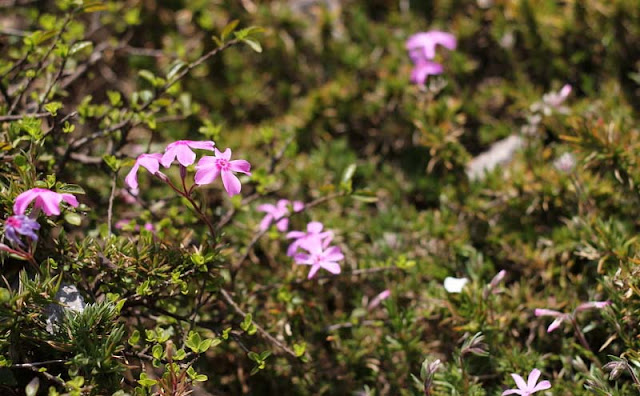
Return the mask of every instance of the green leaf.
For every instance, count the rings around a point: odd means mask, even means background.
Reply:
[[[121,161],[116,158],[115,156],[111,155],[104,155],[103,158],[104,162],[115,172],[119,169],[121,165]]]
[[[259,42],[256,41],[252,39],[244,39],[243,42],[244,42],[252,48],[255,52],[260,53],[262,52],[262,48]]]
[[[107,95],[111,105],[114,107],[119,106],[121,103],[121,96],[120,92],[108,90]]]
[[[170,68],[166,76],[167,80],[171,81],[186,65],[183,61],[179,60],[178,60],[174,62],[174,63]]]
[[[293,345],[293,349],[296,356],[298,357],[303,356],[306,350],[306,344],[305,342],[299,343],[301,344],[295,343]]]
[[[76,43],[72,45],[69,51],[69,55],[73,55],[85,49],[85,48],[89,48],[93,46],[93,43],[90,41],[82,41]]]
[[[140,339],[140,333],[138,329],[134,330],[128,340],[129,345],[133,346],[137,345]]]
[[[157,344],[153,346],[152,351],[152,356],[156,359],[161,359],[163,353],[163,349],[162,345],[158,344]]]
[[[232,33],[239,23],[239,20],[232,20],[231,22],[226,25],[222,31],[220,36],[223,41],[227,38],[230,33]]]
[[[147,388],[153,386],[157,384],[157,381],[152,379],[149,379],[147,375],[148,374],[142,373],[140,374],[140,378],[138,381],[139,384]]]
[[[78,214],[73,212],[67,212],[64,214],[64,218],[67,223],[75,226],[79,226],[80,225],[82,221],[82,217]]]
[[[200,343],[198,350],[198,353],[203,353],[207,351],[211,346],[213,341],[213,339],[206,339]]]
[[[85,194],[85,193],[84,189],[80,186],[75,184],[64,184],[64,185],[58,188],[57,191],[61,193],[80,194]]]
[[[143,70],[145,69],[138,71],[138,75],[153,85],[155,84],[155,78],[156,78],[154,74],[148,70]]]
[[[202,341],[200,336],[197,332],[193,331],[192,330],[189,334],[188,338],[185,343],[186,346],[196,353],[199,353],[200,347]]]
[[[248,313],[244,318],[240,325],[240,326],[244,331],[248,331],[252,323],[252,314],[250,313]]]
[[[63,107],[62,103],[60,102],[51,102],[44,105],[44,109],[48,112],[53,116],[57,116],[57,111]]]
[[[95,2],[88,2],[83,5],[83,11],[86,13],[91,13],[100,11],[104,11],[108,10],[108,6],[107,5],[97,1]]]
[[[34,396],[36,395],[39,388],[40,383],[38,377],[34,377],[25,388],[25,392],[26,396]]]

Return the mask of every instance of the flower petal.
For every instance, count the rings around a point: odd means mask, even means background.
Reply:
[[[320,269],[320,265],[313,265],[310,270],[308,275],[308,279],[312,279],[318,271]]]
[[[530,389],[534,387],[538,381],[539,378],[541,374],[540,370],[536,368],[531,371],[528,377],[527,382],[527,387]]]
[[[214,149],[214,145],[215,145],[214,141],[186,141],[188,146],[195,149],[199,149],[213,151]]]
[[[231,170],[235,172],[239,172],[244,173],[250,175],[250,172],[251,166],[249,162],[245,160],[232,160],[234,161],[229,161],[230,169]]]
[[[288,228],[289,221],[288,218],[282,218],[282,219],[278,221],[276,225],[277,229],[281,232],[285,232]]]
[[[515,389],[511,389],[503,392],[502,395],[503,396],[514,394],[521,395],[523,394],[522,391]]]
[[[215,167],[209,168],[201,168],[197,169],[194,179],[195,183],[198,185],[208,184],[212,182],[217,178],[220,173],[219,169]]]
[[[179,163],[184,166],[188,166],[194,163],[196,158],[196,154],[186,145],[181,145],[176,148],[176,156]]]
[[[223,184],[229,196],[233,196],[237,194],[241,191],[241,184],[238,178],[230,171],[222,171],[222,178]]]
[[[559,328],[562,323],[563,322],[565,317],[563,316],[556,318],[549,326],[547,330],[547,333],[550,333],[554,331]]]
[[[520,375],[516,374],[511,374],[511,375],[515,382],[517,386],[520,390],[526,390],[527,386],[526,382],[524,380]]]
[[[79,204],[76,197],[74,195],[67,193],[62,193],[61,196],[62,200],[68,204],[73,207],[78,207]]]
[[[127,175],[124,180],[125,180],[125,184],[132,190],[138,190],[137,172],[140,166],[138,162],[136,162]]]
[[[338,274],[341,272],[341,268],[339,264],[335,262],[329,261],[324,261],[320,263],[321,267],[333,274]]]
[[[61,196],[55,195],[57,193],[50,192],[53,194],[40,194],[36,199],[36,204],[35,202],[36,207],[40,207],[46,215],[60,215],[60,210],[59,206],[62,198]]]
[[[28,206],[38,195],[37,191],[33,191],[36,189],[32,189],[24,192],[18,195],[13,206],[14,214],[20,215],[23,214]]]
[[[545,380],[536,385],[533,389],[530,390],[531,393],[539,391],[544,390],[551,388],[551,385],[549,381]]]

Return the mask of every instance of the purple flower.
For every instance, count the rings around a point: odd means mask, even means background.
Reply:
[[[211,141],[200,141],[180,140],[170,144],[166,147],[165,152],[162,156],[160,163],[166,168],[170,167],[170,166],[176,158],[180,164],[186,167],[194,163],[197,155],[191,149],[199,149],[213,151],[215,142]]]
[[[215,156],[206,156],[201,158],[196,166],[195,183],[199,185],[210,183],[220,175],[224,186],[229,196],[237,195],[241,190],[241,184],[239,180],[232,172],[238,172],[250,175],[251,164],[245,160],[230,160],[232,151],[228,148],[222,153],[215,147]]]
[[[308,279],[313,278],[319,269],[322,268],[333,274],[339,274],[341,271],[340,265],[336,262],[345,258],[339,247],[335,246],[326,247],[320,238],[314,238],[301,245],[302,248],[308,251],[308,253],[299,253],[294,256],[296,263],[300,265],[312,265],[308,275]]]
[[[125,178],[125,182],[128,187],[134,192],[138,190],[137,172],[141,166],[146,169],[152,174],[156,174],[159,170],[160,165],[160,161],[163,157],[163,155],[159,153],[155,153],[151,154],[141,154],[136,160],[135,164]]]
[[[288,256],[294,256],[300,246],[305,249],[305,245],[310,244],[312,245],[318,243],[324,248],[326,248],[332,240],[334,235],[332,231],[322,231],[324,227],[322,223],[318,222],[311,222],[307,224],[307,232],[299,231],[292,231],[286,234],[286,239],[295,239],[288,248],[287,253]],[[319,242],[315,241],[319,238]]]
[[[422,61],[434,59],[437,45],[441,45],[451,50],[455,50],[457,43],[455,36],[449,33],[438,31],[429,31],[413,34],[406,42],[406,47],[413,62],[417,64]]]
[[[47,189],[39,188],[34,188],[21,193],[16,199],[13,208],[14,212],[18,215],[22,215],[30,203],[35,200],[34,209],[42,209],[46,215],[60,215],[60,210],[59,206],[62,200],[74,207],[78,207],[78,201],[74,195],[66,193],[58,193]]]
[[[8,218],[5,222],[5,237],[15,246],[25,247],[20,238],[20,235],[28,237],[32,241],[37,241],[38,237],[35,231],[39,229],[40,225],[36,220],[32,219],[25,215],[15,215]]]
[[[257,207],[257,210],[263,212],[267,213],[260,223],[260,230],[263,231],[267,230],[272,223],[276,220],[276,228],[281,232],[287,231],[289,222],[287,215],[290,215],[289,208],[290,203],[294,212],[300,212],[304,207],[304,203],[300,201],[291,201],[284,199],[280,199],[276,205],[270,204],[262,204]]]
[[[502,396],[514,394],[522,396],[529,396],[536,392],[552,388],[550,382],[545,380],[539,383],[537,383],[541,373],[539,369],[533,369],[530,373],[526,383],[520,375],[516,374],[511,374],[512,377],[517,385],[517,389],[513,389],[507,390],[502,393]]]

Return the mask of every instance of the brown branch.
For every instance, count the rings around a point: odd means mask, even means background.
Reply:
[[[13,121],[19,120],[25,118],[25,117],[36,118],[45,118],[49,116],[51,116],[51,114],[47,112],[43,112],[45,113],[29,113],[12,115],[8,115],[0,116],[0,122]]]

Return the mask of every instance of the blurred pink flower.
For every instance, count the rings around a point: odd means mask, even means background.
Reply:
[[[13,208],[15,214],[22,215],[30,203],[35,200],[34,209],[42,209],[46,215],[60,215],[60,210],[59,206],[62,200],[74,207],[78,207],[78,201],[74,195],[67,193],[58,193],[47,189],[39,188],[34,188],[21,193],[16,199]]]
[[[238,172],[250,175],[251,164],[245,160],[230,160],[232,151],[228,148],[222,153],[215,147],[215,156],[205,156],[200,159],[196,167],[195,183],[199,185],[210,183],[220,175],[224,186],[229,196],[237,195],[241,190],[241,184],[239,180],[232,172]]]
[[[410,79],[412,83],[422,85],[424,85],[429,75],[437,75],[442,73],[443,69],[442,65],[431,61],[425,60],[417,63],[412,70]]]
[[[286,239],[295,239],[288,248],[287,253],[288,256],[294,256],[300,246],[303,248],[307,244],[314,244],[319,243],[324,248],[326,248],[332,240],[334,235],[332,231],[323,231],[324,225],[319,222],[311,222],[307,224],[307,232],[299,231],[292,231],[286,234]],[[319,242],[314,240],[319,238]]]
[[[333,274],[339,274],[341,271],[340,265],[336,262],[345,258],[339,247],[336,246],[324,247],[321,238],[314,238],[309,240],[300,247],[308,251],[308,253],[299,253],[294,256],[296,263],[300,265],[312,265],[308,275],[308,279],[313,278],[319,269],[322,268]]]
[[[533,369],[530,373],[526,383],[520,375],[516,374],[510,374],[516,383],[517,389],[513,389],[507,390],[502,393],[502,396],[514,394],[522,396],[529,396],[539,391],[550,389],[551,385],[549,381],[544,381],[537,383],[541,373],[539,369]]]
[[[572,91],[572,86],[566,83],[559,92],[553,92],[543,95],[543,101],[547,104],[552,107],[557,107],[561,105],[568,97]]]
[[[266,213],[260,224],[260,230],[263,231],[267,230],[272,223],[276,220],[276,226],[279,231],[284,233],[288,228],[289,220],[287,216],[289,215],[289,205],[291,205],[294,212],[300,212],[304,207],[304,203],[300,201],[290,201],[285,199],[277,200],[277,205],[269,204],[262,204],[257,207],[257,210]]]
[[[377,295],[372,299],[368,305],[368,309],[370,310],[378,306],[384,300],[390,297],[391,293],[389,289],[386,289]]]
[[[611,304],[609,301],[595,301],[580,304],[574,311],[572,314],[563,313],[555,310],[545,309],[535,309],[534,313],[536,317],[545,316],[549,316],[557,318],[548,326],[547,333],[550,333],[557,329],[561,325],[563,321],[567,320],[571,321],[576,313],[591,309],[601,309]]]
[[[131,191],[136,192],[138,191],[137,173],[140,167],[141,166],[149,171],[149,173],[154,174],[159,173],[159,161],[162,159],[163,155],[159,153],[154,153],[152,154],[142,154],[138,156],[135,163],[125,178],[125,184],[129,187]]]
[[[201,141],[179,140],[168,145],[165,150],[160,162],[166,169],[177,159],[180,164],[186,167],[194,163],[197,155],[191,149],[199,149],[213,151],[215,142],[211,141]]]
[[[117,229],[122,229],[126,226],[131,223],[132,219],[121,219],[116,222],[114,226]],[[155,227],[152,223],[146,222],[143,227],[147,230],[153,232],[155,231]],[[139,231],[140,227],[137,223],[134,228],[135,231]]]
[[[454,35],[446,32],[439,31],[420,32],[410,36],[405,45],[413,62],[417,64],[422,61],[429,60],[435,58],[436,48],[437,45],[441,45],[451,50],[455,49],[457,45],[457,41]]]

